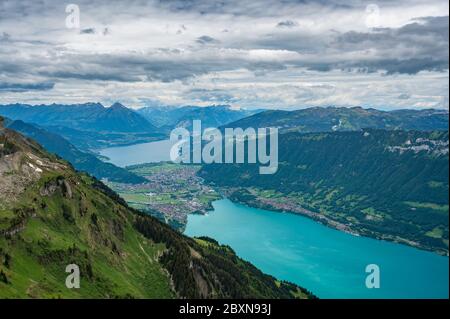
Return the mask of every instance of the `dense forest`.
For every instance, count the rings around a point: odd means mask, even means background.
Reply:
[[[273,298],[314,297],[310,292],[293,284],[284,281],[280,282],[271,276],[266,275],[249,263],[237,257],[233,250],[228,246],[222,246],[214,240],[206,237],[192,239],[182,236],[165,224],[142,214],[136,218],[135,227],[147,237],[157,243],[165,243],[168,249],[162,256],[160,260],[164,266],[169,272],[180,297],[191,298],[224,298]]]

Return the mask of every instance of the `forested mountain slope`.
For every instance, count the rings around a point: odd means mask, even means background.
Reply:
[[[448,182],[449,167],[448,142],[448,131],[425,132],[413,131],[365,130],[350,132],[308,133],[310,134],[288,133],[279,135],[279,169],[274,175],[259,175],[258,165],[250,164],[204,165],[199,174],[208,181],[220,186],[231,187],[256,188],[273,191],[267,195],[271,201],[279,196],[286,202],[292,202],[310,211],[322,214],[351,227],[354,231],[371,236],[395,240],[399,237],[425,248],[444,252],[448,252],[448,211],[449,207]],[[242,190],[234,195],[247,203],[258,204],[252,193]]]
[[[0,298],[169,298],[180,297],[203,298],[279,298],[310,297],[306,291],[290,283],[278,282],[275,278],[263,274],[253,266],[237,257],[231,249],[208,239],[189,239],[156,220],[128,207],[125,202],[102,183],[88,176],[77,173],[65,162],[48,153],[34,142],[11,130],[4,128],[2,117],[0,120]],[[67,264],[77,264],[81,272],[81,289],[68,289],[65,285]]]

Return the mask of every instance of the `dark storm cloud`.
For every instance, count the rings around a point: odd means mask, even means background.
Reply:
[[[42,83],[4,83],[0,82],[0,92],[6,92],[4,91],[12,92],[16,92],[37,91],[44,91],[53,89],[55,85],[55,83],[44,82]]]
[[[315,53],[317,54],[324,53],[328,46],[328,38],[294,32],[290,33],[272,33],[264,35],[252,43],[244,44],[245,47],[252,48],[278,50],[287,50],[302,53]]]
[[[213,103],[220,102],[231,103],[235,101],[235,97],[231,94],[228,92],[224,90],[214,89],[202,89],[198,88],[196,89],[192,89],[190,90],[185,94],[194,100]]]
[[[57,61],[53,65],[47,66],[44,71],[39,68],[34,69],[31,65],[27,72],[36,72],[36,75],[43,76],[54,79],[69,79],[131,82],[154,81],[171,82],[177,80],[184,80],[196,76],[218,71],[222,71],[230,69],[231,60],[200,59],[194,60],[181,60],[174,58],[164,58],[126,54],[98,54],[96,55],[71,55]],[[250,64],[235,60],[233,63],[235,68],[241,65],[250,69]],[[77,64],[71,63],[71,61],[77,61]]]
[[[449,16],[445,17],[428,17],[396,29],[386,28],[376,29],[372,32],[363,33],[351,31],[338,36],[331,45],[332,49],[337,49],[342,52],[355,52],[369,50],[374,50],[379,53],[369,61],[361,60],[341,62],[341,67],[350,67],[365,68],[369,71],[384,70],[391,74],[398,73],[414,74],[423,70],[434,71],[442,71],[449,68],[449,44],[448,40],[449,32]]]
[[[9,34],[5,32],[4,32],[0,34],[0,42],[4,42],[9,41],[11,37],[10,34]]]
[[[291,20],[285,20],[287,21],[282,21],[277,24],[277,27],[281,27],[281,28],[285,27],[290,28],[294,27],[298,25],[297,23]]]
[[[267,0],[259,0],[257,6],[255,0],[221,0],[217,1],[209,0],[157,0],[160,7],[176,12],[195,12],[201,14],[228,14],[238,16],[255,16],[282,15],[292,9],[300,5],[311,6],[325,6],[337,9],[342,9],[356,7],[365,7],[368,1],[360,0],[337,1],[333,0],[283,0],[279,1]],[[390,0],[379,0],[378,3],[388,2]]]
[[[88,28],[80,30],[80,34],[95,34],[96,32],[95,28]]]
[[[216,39],[206,35],[200,37],[198,37],[196,41],[197,43],[204,44],[211,44],[220,43],[220,41]]]
[[[449,54],[449,16],[445,17],[428,17],[417,20],[399,28],[380,28],[365,32],[350,31],[345,33],[333,32],[320,37],[313,35],[303,34],[295,32],[268,34],[252,42],[243,45],[247,48],[253,48],[296,51],[301,54],[305,54],[312,57],[288,62],[291,64],[317,71],[329,71],[334,69],[347,70],[356,70],[362,72],[371,72],[384,71],[390,74],[400,73],[407,74],[415,74],[421,71],[443,71],[449,68],[448,58]],[[314,58],[314,56],[323,58],[320,60]]]

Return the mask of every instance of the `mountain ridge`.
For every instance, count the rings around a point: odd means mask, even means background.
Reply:
[[[16,104],[0,105],[0,115],[7,117],[13,120],[21,120],[27,123],[39,125],[48,131],[60,135],[68,140],[78,148],[82,150],[90,150],[113,146],[127,145],[131,143],[146,142],[162,139],[165,136],[160,131],[143,117],[136,112],[119,103],[115,103],[110,107],[105,107],[100,103],[85,103],[69,105],[61,104],[39,105]]]
[[[0,105],[0,113],[5,116],[15,120],[19,119],[28,122],[45,126],[48,125],[55,125],[66,126],[70,128],[79,129],[88,131],[131,132],[153,132],[157,129],[136,112],[117,102],[110,107],[105,107],[100,103],[90,103],[66,105],[64,104],[39,105],[16,104],[6,105]]]
[[[178,127],[184,127],[190,129],[192,125],[192,120],[201,120],[204,127],[218,127],[253,114],[258,112],[261,110],[232,109],[230,105],[213,105],[204,107],[196,106],[166,107],[146,107],[138,109],[137,112],[146,118],[156,126],[168,130]]]
[[[333,107],[314,107],[290,111],[282,110],[268,110],[228,124],[227,127],[234,128],[240,127],[244,129],[250,127],[278,127],[281,132],[288,132],[292,131],[305,133],[314,132],[341,131],[348,131],[369,128],[383,129],[424,130],[448,130],[448,111],[433,109],[416,110],[406,109],[400,110],[384,111],[372,108],[352,107],[348,108],[342,107]]]
[[[5,126],[17,131],[37,141],[49,151],[56,154],[72,164],[75,169],[89,173],[99,179],[103,179],[105,178],[112,181],[132,184],[145,183],[145,179],[129,172],[124,169],[102,161],[94,155],[80,151],[77,148],[64,138],[56,134],[47,131],[39,127],[18,120],[16,121],[12,121]]]

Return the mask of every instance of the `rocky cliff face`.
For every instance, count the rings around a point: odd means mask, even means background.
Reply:
[[[54,157],[48,154],[38,145],[32,141],[25,138],[19,134],[3,127],[3,119],[0,122],[0,174],[2,181],[0,184],[0,202],[14,202],[23,192],[27,185],[38,180],[45,171],[63,171],[69,169],[67,164],[60,162]]]

